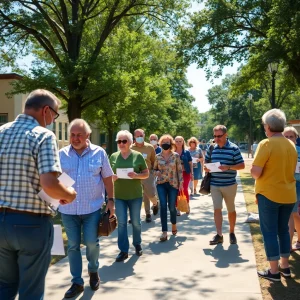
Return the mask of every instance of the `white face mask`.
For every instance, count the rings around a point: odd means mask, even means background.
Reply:
[[[144,141],[144,137],[137,137],[136,140],[137,143],[143,143]]]
[[[46,123],[46,119],[44,115],[44,120],[45,128],[46,128],[51,131],[53,131],[53,127],[54,125],[52,121],[48,126]],[[50,109],[50,114],[53,121],[53,119],[52,114]]]
[[[156,140],[152,140],[151,139],[150,144],[155,145],[157,145],[157,141]]]

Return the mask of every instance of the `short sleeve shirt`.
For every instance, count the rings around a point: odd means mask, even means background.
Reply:
[[[136,151],[132,150],[131,149],[131,153],[125,160],[122,156],[120,151],[113,153],[110,157],[110,162],[112,169],[115,174],[117,173],[117,168],[133,168],[135,173],[140,173],[144,170],[148,168],[145,160],[142,154]],[[115,195],[114,195],[116,199],[126,200],[130,200],[140,198],[143,196],[143,190],[142,185],[140,179],[117,179],[114,183],[114,191]]]
[[[53,172],[61,173],[56,137],[52,131],[40,126],[36,119],[26,114],[20,114],[14,122],[8,123],[0,127],[0,207],[4,207],[22,211],[37,213],[51,214],[51,210],[45,202],[39,198],[38,194],[42,188],[40,184],[40,175],[43,174]]]
[[[93,144],[88,141],[89,145],[80,156],[71,145],[63,148],[59,151],[60,161],[61,161],[62,171],[68,174],[75,182],[73,186],[77,192],[76,199],[71,203],[59,207],[59,212],[70,215],[83,215],[92,213],[100,209],[103,204],[105,197],[105,189],[103,179],[113,175],[106,152],[102,147]]]
[[[263,168],[261,176],[255,182],[255,194],[261,194],[270,200],[279,203],[296,203],[296,191],[294,174],[297,162],[298,156],[297,152],[293,143],[284,137],[271,137],[260,142],[257,149],[253,163],[253,165]]]
[[[214,163],[218,162],[222,165],[229,165],[227,166],[243,163],[244,161],[238,146],[228,140],[222,148],[217,145],[213,146],[212,154],[208,150],[205,157],[205,161]],[[236,184],[236,177],[237,173],[236,170],[229,170],[221,172],[211,172],[211,186],[228,186]]]
[[[131,149],[141,153],[145,160],[147,164],[149,171],[151,171],[152,170],[155,159],[156,154],[154,148],[151,144],[144,142],[144,145],[140,147],[135,144],[136,143],[132,144]]]

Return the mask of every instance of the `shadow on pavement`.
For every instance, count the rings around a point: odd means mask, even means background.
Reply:
[[[231,264],[244,263],[250,261],[247,259],[243,259],[239,250],[239,248],[237,244],[233,245],[230,245],[227,250],[225,249],[224,248],[222,244],[218,244],[214,249],[203,249],[204,253],[208,256],[212,256],[214,258],[216,263],[215,262],[216,267],[221,268],[228,268]]]

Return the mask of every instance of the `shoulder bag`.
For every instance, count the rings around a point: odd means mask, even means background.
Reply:
[[[199,192],[202,194],[206,195],[210,194],[210,189],[211,173],[209,172],[207,172],[203,178],[202,182],[201,183]],[[209,162],[211,162],[211,158],[213,149],[213,147],[212,145],[209,149],[210,158]]]

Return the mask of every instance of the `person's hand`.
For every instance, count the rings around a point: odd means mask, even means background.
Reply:
[[[128,177],[129,177],[133,179],[137,177],[139,175],[135,172],[131,172],[127,173]]]
[[[210,169],[207,168],[205,164],[203,167],[203,168],[205,172],[210,172]]]
[[[218,167],[220,170],[224,171],[228,171],[230,167],[226,165],[222,165]]]
[[[112,178],[114,182],[118,179],[118,176],[115,174],[114,175],[113,173]]]
[[[183,191],[183,183],[180,183],[179,187],[179,191]]]
[[[258,200],[256,196],[255,197],[255,203],[258,204]]]
[[[159,179],[161,176],[161,172],[159,171],[155,171],[155,177],[156,175]]]
[[[69,196],[68,199],[60,199],[59,202],[61,205],[65,205],[70,203],[74,201],[76,199],[77,193],[73,187],[68,187],[67,190],[69,190],[70,194],[70,198]]]
[[[106,207],[106,211],[110,210],[108,211],[110,211],[110,215],[109,218],[113,217],[115,213],[115,205],[114,201],[110,200],[108,200]]]

